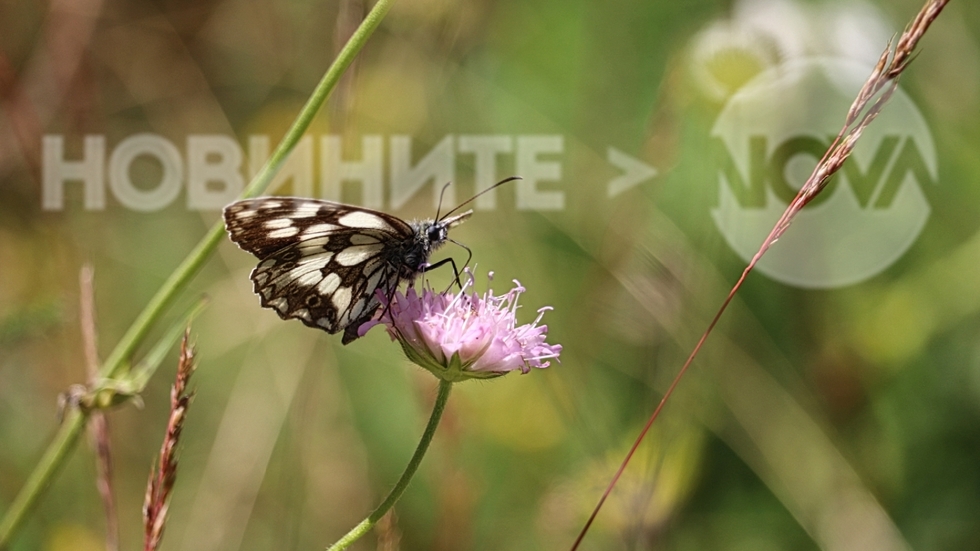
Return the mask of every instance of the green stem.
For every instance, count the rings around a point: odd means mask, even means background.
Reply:
[[[391,7],[394,0],[378,0],[374,7],[348,41],[317,86],[283,139],[262,168],[243,192],[243,197],[252,197],[264,193],[281,165],[301,138],[331,91]],[[99,370],[99,378],[115,378],[125,366],[129,365],[130,359],[153,325],[207,260],[224,235],[223,223],[219,220],[168,278],[131,325]],[[87,413],[81,412],[67,418],[19,493],[0,521],[0,549],[5,548],[23,521],[68,455],[84,425]]]
[[[63,463],[78,437],[86,415],[76,408],[72,408],[67,414],[51,444],[50,444],[32,472],[0,523],[0,549],[5,549],[11,537],[20,526],[25,516],[45,488],[51,477]]]
[[[369,531],[391,508],[400,497],[415,474],[430,444],[445,408],[453,383],[441,379],[438,394],[427,425],[419,443],[411,459],[401,477],[385,499],[373,512],[333,545],[327,548],[327,551],[340,551],[345,549]]]

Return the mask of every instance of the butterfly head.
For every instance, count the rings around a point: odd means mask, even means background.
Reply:
[[[429,243],[434,247],[439,245],[446,241],[448,237],[448,230],[460,224],[467,219],[473,214],[473,210],[468,210],[460,214],[438,220],[427,221],[422,223],[422,230]]]

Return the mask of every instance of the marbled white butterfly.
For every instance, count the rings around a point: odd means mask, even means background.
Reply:
[[[449,216],[472,199],[461,204],[445,215],[436,219],[408,222],[384,212],[330,201],[289,197],[263,197],[238,201],[224,208],[225,227],[232,241],[244,250],[258,257],[261,262],[251,271],[254,292],[259,295],[261,306],[274,309],[282,319],[298,319],[308,326],[324,330],[331,334],[345,331],[341,343],[346,344],[358,338],[358,327],[374,317],[380,305],[376,290],[391,296],[402,282],[412,282],[422,272],[452,261],[451,257],[431,265],[427,262],[432,252],[448,240],[448,231],[464,221],[472,214],[472,210]],[[494,187],[517,178],[509,178]]]

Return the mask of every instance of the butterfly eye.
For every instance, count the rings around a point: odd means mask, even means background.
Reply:
[[[440,242],[445,240],[446,236],[446,232],[444,227],[440,225],[436,224],[428,228],[428,238],[430,242]]]

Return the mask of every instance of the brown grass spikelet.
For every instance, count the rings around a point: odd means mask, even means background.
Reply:
[[[871,122],[876,118],[897,88],[899,77],[914,58],[916,45],[949,0],[929,0],[920,11],[894,44],[887,44],[870,76],[857,95],[848,112],[842,129],[824,155],[761,247],[759,252],[750,264],[750,269],[761,256],[787,229],[795,215],[826,187],[832,175],[838,171],[850,155],[858,139]]]
[[[189,343],[189,328],[182,339],[176,378],[171,390],[171,409],[166,432],[155,468],[151,470],[147,486],[143,508],[144,528],[144,551],[156,551],[163,536],[169,504],[169,499],[176,480],[178,461],[178,447],[183,425],[193,394],[187,390],[189,380],[195,369],[195,350]]]

